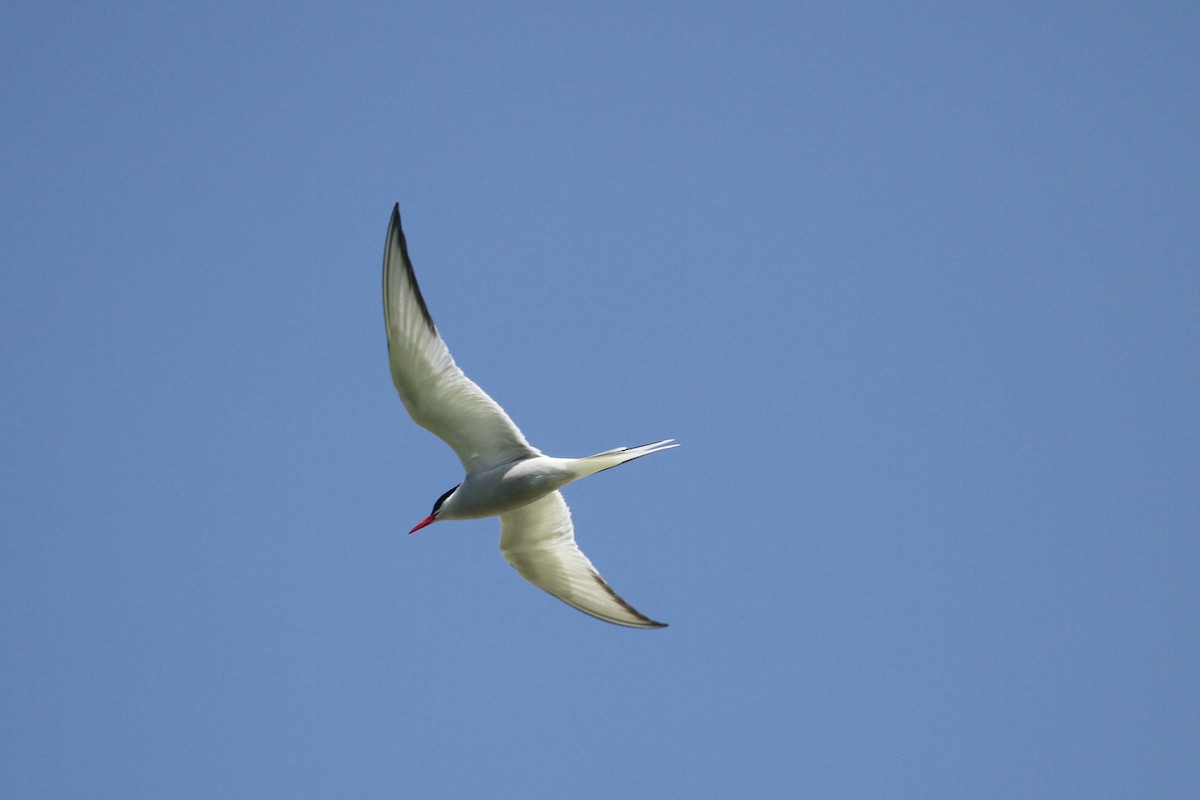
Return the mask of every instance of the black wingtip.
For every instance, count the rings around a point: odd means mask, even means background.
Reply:
[[[640,612],[614,591],[611,587],[597,572],[593,572],[593,577],[596,581],[611,597],[615,601],[633,615],[640,620],[641,625],[631,625],[628,623],[619,622],[614,624],[621,624],[630,627],[638,627],[646,629],[664,628],[669,626],[665,623],[653,620]]]
[[[437,330],[420,290],[411,262],[408,252],[406,238],[402,228],[399,211],[398,201],[394,206],[389,226],[387,247],[390,248],[393,240],[398,247],[403,265],[405,270],[419,309],[428,328],[436,335]],[[385,251],[385,292],[387,291],[386,284],[386,275],[387,253]]]

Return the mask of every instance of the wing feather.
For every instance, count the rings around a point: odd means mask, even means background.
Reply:
[[[408,253],[397,204],[393,210],[386,240],[383,271],[383,296],[390,366],[394,384],[406,408],[415,422],[443,440],[455,451],[468,473],[541,454],[526,439],[505,411],[458,367],[438,332],[419,289]]]
[[[644,616],[616,593],[603,579],[575,542],[570,512],[562,494],[556,491],[528,505],[501,515],[501,532],[500,549],[507,560],[526,580],[579,610],[604,621],[628,627],[657,628],[667,625]]]

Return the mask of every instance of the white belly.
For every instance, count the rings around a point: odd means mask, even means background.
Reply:
[[[562,459],[545,456],[539,456],[494,468],[481,473],[469,475],[455,492],[444,503],[438,515],[438,519],[472,519],[498,515],[530,503],[562,487],[579,477],[569,466],[572,459]]]

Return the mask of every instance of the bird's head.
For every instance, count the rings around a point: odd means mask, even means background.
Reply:
[[[458,489],[458,484],[441,495],[434,503],[431,513],[411,530],[409,532],[410,535],[420,529],[429,525],[438,520],[442,508],[447,499]]]

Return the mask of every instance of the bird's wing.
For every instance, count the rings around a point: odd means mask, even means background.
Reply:
[[[501,531],[500,548],[506,559],[528,581],[577,609],[604,621],[623,626],[643,628],[667,627],[665,623],[654,621],[639,612],[617,594],[602,578],[590,561],[580,550],[575,542],[570,512],[561,492],[555,491],[539,500],[501,515]]]
[[[397,204],[392,213],[386,241],[383,272],[383,295],[390,367],[396,389],[414,421],[443,440],[455,451],[468,473],[540,454],[526,439],[504,410],[461,371],[436,329],[419,289],[408,253]]]

